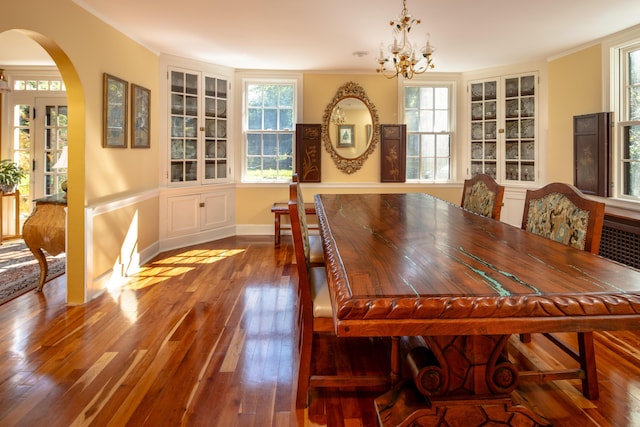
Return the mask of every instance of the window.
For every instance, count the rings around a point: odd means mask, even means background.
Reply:
[[[451,151],[452,137],[451,114],[452,85],[424,85],[422,86],[406,86],[404,90],[404,121],[407,127],[407,153],[406,176],[408,181],[430,182],[451,180]]]
[[[14,82],[14,90],[19,91],[29,91],[52,92],[65,92],[66,88],[62,80],[50,79],[15,79]]]
[[[297,100],[296,85],[295,81],[284,81],[254,82],[249,81],[245,82],[244,98],[245,118],[243,126],[243,132],[245,140],[244,181],[263,182],[290,181],[293,171],[293,153],[294,147]]]
[[[620,65],[620,82],[618,91],[620,102],[619,110],[615,115],[620,118],[618,125],[619,146],[621,146],[619,186],[622,196],[640,197],[640,41],[619,51]]]

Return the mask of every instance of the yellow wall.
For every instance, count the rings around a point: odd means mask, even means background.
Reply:
[[[387,79],[375,74],[367,75],[317,74],[309,73],[304,75],[303,96],[303,123],[321,123],[326,107],[333,99],[338,89],[347,82],[352,81],[360,85],[365,91],[370,102],[375,106],[378,113],[380,124],[391,123],[397,123],[398,111],[398,87],[395,79]],[[322,183],[379,182],[380,178],[380,152],[379,147],[369,156],[361,170],[349,175],[342,172],[336,168],[328,152],[322,146]]]
[[[85,229],[84,207],[120,199],[126,194],[131,194],[158,187],[158,150],[156,126],[157,121],[158,61],[157,56],[79,7],[70,0],[32,0],[27,11],[21,2],[9,2],[3,6],[0,16],[0,32],[13,29],[19,30],[39,43],[54,59],[66,84],[69,107],[69,148],[68,245],[67,249],[68,271],[68,301],[73,304],[85,301],[84,277]],[[103,76],[105,72],[152,90],[151,149],[142,150],[102,148],[102,108]],[[94,236],[95,245],[106,258],[97,264],[108,264],[120,255],[119,241],[104,247],[99,236]],[[140,241],[158,241],[158,229],[143,228],[144,232],[151,235],[138,237]],[[111,224],[114,230],[127,229],[129,225],[122,221]],[[152,217],[150,223],[157,222],[158,213],[154,212]],[[94,278],[101,275],[104,271],[93,271]]]
[[[158,116],[158,99],[163,82],[159,81],[159,57],[77,6],[72,0],[32,0],[27,14],[20,2],[10,2],[4,6],[0,19],[0,32],[12,29],[20,30],[43,46],[57,63],[68,89],[70,128],[68,286],[68,299],[72,304],[85,300],[84,280],[85,226],[84,209],[119,201],[160,187],[158,130],[161,122]],[[599,111],[601,103],[601,67],[600,46],[593,46],[549,62],[549,83],[547,172],[549,181],[572,182],[572,116]],[[151,89],[151,149],[106,149],[102,147],[102,112],[103,72]],[[94,279],[124,258],[123,250],[131,246],[131,230],[135,229],[135,247],[142,249],[159,242],[158,199],[152,198],[99,216],[94,223],[93,246],[88,252],[93,253]],[[398,122],[398,88],[396,79],[388,80],[376,74],[364,75],[304,73],[302,123],[320,123],[326,107],[332,100],[338,88],[350,80],[362,85],[377,110],[381,124]],[[305,184],[305,196],[309,202],[315,193],[323,192],[422,191],[431,193],[455,203],[460,203],[460,185],[430,186],[380,184],[380,151],[378,147],[358,172],[348,176],[337,169],[324,147],[322,153],[322,184]],[[271,224],[274,219],[269,209],[274,201],[286,201],[289,193],[286,185],[257,186],[239,184],[236,196],[236,225]]]
[[[93,267],[95,271],[107,271],[113,268],[117,277],[121,274],[126,274],[131,267],[130,262],[137,260],[140,250],[153,246],[157,240],[159,202],[155,197],[141,202],[95,216],[93,223],[93,237],[97,240],[94,251],[93,260]]]
[[[301,123],[320,124],[327,106],[333,99],[339,88],[347,82],[352,81],[362,86],[367,96],[378,112],[380,124],[398,123],[398,84],[396,79],[387,79],[377,74],[365,75],[305,73],[303,79],[303,115]],[[380,183],[380,151],[379,147],[371,154],[359,171],[349,175],[337,169],[331,157],[323,145],[321,158],[322,184],[303,184],[305,201],[312,202],[314,193],[325,193],[410,192],[427,192],[459,204],[461,196],[461,186],[395,185]],[[247,224],[273,224],[273,214],[269,211],[273,202],[287,202],[289,192],[287,184],[269,185],[241,185],[236,194],[236,223],[240,225]]]
[[[547,176],[549,182],[560,182],[573,183],[573,116],[599,112],[602,107],[602,65],[601,46],[598,44],[549,62],[548,125]]]

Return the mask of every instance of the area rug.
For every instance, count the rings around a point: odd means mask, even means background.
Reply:
[[[40,268],[37,261],[22,239],[17,240],[5,241],[0,245],[0,304],[4,303],[31,290],[36,289],[39,281],[40,272]],[[64,253],[54,257],[45,253],[48,261],[48,268],[47,281],[59,276],[65,272],[66,257]]]

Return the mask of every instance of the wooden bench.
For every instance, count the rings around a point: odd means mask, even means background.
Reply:
[[[271,210],[274,214],[275,241],[274,242],[276,247],[279,247],[280,245],[281,230],[289,230],[291,229],[290,225],[281,225],[281,215],[289,215],[288,203],[284,202],[275,202],[272,207]],[[316,215],[315,205],[314,203],[304,203],[306,215]],[[317,230],[318,228],[317,224],[308,224],[308,229],[313,230]]]

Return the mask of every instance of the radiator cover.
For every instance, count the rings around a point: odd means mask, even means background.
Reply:
[[[610,259],[635,268],[640,269],[640,219],[629,216],[624,216],[619,213],[614,214],[605,214],[599,253],[602,257]]]

